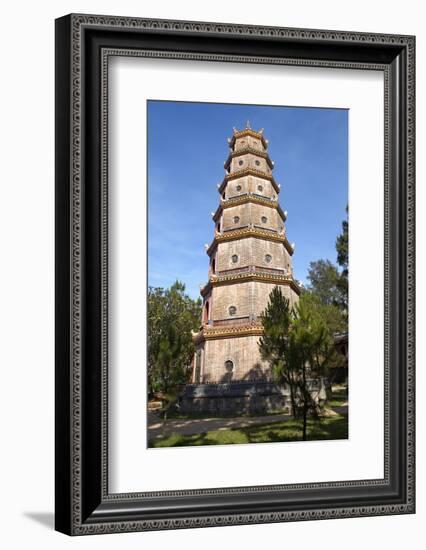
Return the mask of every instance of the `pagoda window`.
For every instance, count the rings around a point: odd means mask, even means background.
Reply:
[[[230,316],[235,316],[237,312],[237,308],[234,306],[230,306],[228,310]]]
[[[239,258],[238,255],[234,254],[234,256],[233,254],[231,258],[232,262],[233,263],[237,263]]]
[[[226,362],[225,360],[225,368],[228,373],[232,372],[234,367],[234,365],[232,361],[231,360],[227,360]]]
[[[267,218],[266,216],[262,216],[261,219],[262,223],[267,223]]]
[[[255,162],[256,166],[260,166],[260,161],[259,160],[255,160]]]
[[[257,189],[258,189],[259,192],[262,192],[263,190],[263,186],[262,185],[258,185]]]
[[[209,317],[209,303],[207,300],[205,304],[204,317],[204,323],[208,323]]]
[[[239,223],[240,219],[238,216],[234,216],[233,220],[235,224]]]
[[[201,361],[201,352],[200,350],[196,352],[195,357],[195,370],[194,383],[198,384],[200,383]]]
[[[243,164],[243,160],[239,160],[238,164],[240,165],[238,166],[242,166]]]
[[[266,254],[265,257],[265,262],[267,263],[271,263],[272,259],[272,256],[270,254]]]
[[[241,185],[237,185],[236,187],[236,191],[238,192],[241,191],[242,188]]]

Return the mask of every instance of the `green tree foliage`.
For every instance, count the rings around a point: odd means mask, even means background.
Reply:
[[[335,335],[337,333],[345,332],[347,329],[347,320],[343,313],[339,304],[324,304],[316,293],[306,290],[301,296],[302,301],[305,303],[310,303],[311,307],[317,311],[326,325],[331,335]]]
[[[349,239],[348,234],[348,221],[344,220],[342,223],[342,233],[338,236],[336,240],[337,260],[338,264],[342,267],[342,271],[347,277],[348,273],[348,261],[349,263],[348,243]],[[345,211],[348,215],[348,206]]]
[[[201,299],[194,300],[185,294],[185,285],[177,280],[171,287],[167,289],[150,287],[148,291],[148,377],[149,391],[173,392],[176,386],[181,383],[185,383],[188,379],[192,357],[194,350],[191,331],[199,328],[201,313]]]
[[[262,358],[269,362],[275,382],[286,385],[289,389],[292,407],[293,418],[302,418],[302,439],[306,440],[306,429],[308,417],[317,417],[320,409],[317,391],[313,390],[312,384],[327,374],[329,364],[335,353],[332,333],[324,319],[321,303],[318,298],[309,293],[302,293],[298,303],[294,308],[290,308],[289,301],[283,295],[279,287],[275,287],[270,294],[269,302],[261,317],[264,333],[260,339],[259,346]]]
[[[308,291],[319,298],[320,302],[325,306],[330,306],[329,310],[323,310],[327,315],[327,319],[332,320],[330,327],[334,326],[336,332],[346,332],[348,319],[348,223],[345,219],[342,223],[342,233],[337,237],[336,242],[337,260],[340,270],[331,261],[322,259],[310,263],[307,277],[309,281]]]
[[[320,260],[310,263],[308,274],[309,286],[303,293],[304,299],[315,303],[331,333],[334,334],[347,331],[347,309],[339,287],[341,275],[335,266],[328,260]]]
[[[348,277],[349,255],[348,244],[349,246],[348,225],[347,219],[342,222],[342,233],[338,236],[336,240],[337,262],[342,269],[338,284],[338,286],[342,299],[342,306],[345,308],[347,316],[348,302]],[[348,206],[345,211],[348,215]]]
[[[341,297],[338,285],[340,274],[335,265],[334,265],[328,260],[321,259],[310,263],[307,277],[310,283],[309,288],[320,300],[325,305],[334,305],[339,304]]]

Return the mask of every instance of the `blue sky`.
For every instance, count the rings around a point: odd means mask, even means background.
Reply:
[[[269,155],[275,162],[274,177],[281,186],[279,200],[283,210],[289,211],[286,226],[288,240],[297,244],[293,259],[295,277],[305,283],[310,262],[322,258],[336,262],[335,239],[340,232],[348,199],[348,111],[340,109],[149,101],[148,106],[148,281],[150,286],[168,287],[177,279],[185,283],[188,294],[195,298],[199,296],[199,286],[207,281],[208,259],[203,244],[212,242],[214,226],[210,213],[216,210],[220,199],[216,184],[223,180],[224,172],[223,164],[228,155],[227,137],[231,137],[233,127],[244,128],[248,119],[253,130],[264,128],[265,138],[269,140]]]

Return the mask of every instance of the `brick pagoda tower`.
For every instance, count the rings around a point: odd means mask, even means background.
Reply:
[[[203,301],[202,325],[199,332],[193,336],[196,349],[193,364],[193,384],[270,380],[270,373],[267,365],[261,360],[258,344],[263,329],[259,317],[267,305],[270,293],[275,286],[279,286],[292,305],[298,300],[300,290],[293,276],[292,261],[294,246],[288,242],[285,226],[286,213],[282,211],[278,199],[280,185],[275,182],[272,172],[274,164],[267,153],[268,142],[263,135],[263,130],[254,131],[247,122],[247,127],[241,131],[234,129],[232,138],[228,138],[230,153],[224,165],[226,172],[222,183],[218,185],[220,203],[212,218],[215,224],[214,240],[205,248],[210,259],[208,283],[200,290]]]

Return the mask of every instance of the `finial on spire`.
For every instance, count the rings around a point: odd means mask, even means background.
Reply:
[[[250,122],[248,119],[246,123],[246,128],[249,129],[251,128],[250,123]]]

